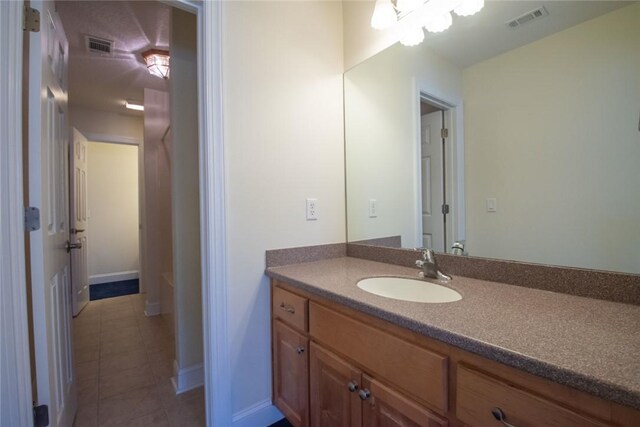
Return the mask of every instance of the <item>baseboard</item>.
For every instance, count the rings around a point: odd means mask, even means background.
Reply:
[[[152,303],[147,300],[145,304],[145,314],[147,317],[154,316],[161,314],[161,306],[160,302],[152,302]]]
[[[178,368],[177,361],[174,360],[174,371],[175,375],[172,379],[172,382],[177,395],[204,385],[204,366],[202,363],[181,369]]]
[[[269,398],[255,404],[233,415],[233,427],[245,427],[268,426],[284,418],[284,415],[272,404],[272,400]]]
[[[139,271],[124,271],[120,272],[93,275],[89,277],[89,283],[90,285],[106,283],[137,279],[139,278]]]

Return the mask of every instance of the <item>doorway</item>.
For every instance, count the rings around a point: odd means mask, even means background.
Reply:
[[[450,215],[451,211],[451,173],[448,169],[452,150],[449,135],[451,124],[451,111],[446,105],[426,95],[421,94],[420,101],[420,127],[419,156],[419,208],[420,212],[418,225],[419,235],[418,239],[422,247],[441,252],[446,252],[451,243],[452,236]]]

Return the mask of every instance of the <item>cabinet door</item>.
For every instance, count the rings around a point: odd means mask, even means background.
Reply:
[[[311,372],[310,379],[310,387],[311,405],[310,410],[312,427],[361,427],[361,401],[358,394],[360,390],[361,372],[340,358],[311,342],[310,357]]]
[[[418,404],[394,391],[381,383],[363,374],[362,389],[366,398],[363,402],[362,413],[363,425],[367,427],[443,427],[447,426],[447,420],[432,413]]]
[[[274,403],[284,414],[289,421],[296,427],[308,427],[308,357],[307,353],[308,345],[308,339],[276,319],[273,324],[273,370],[274,392]]]

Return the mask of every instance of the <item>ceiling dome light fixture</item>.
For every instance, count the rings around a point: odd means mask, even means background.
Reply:
[[[395,4],[390,0],[377,0],[371,20],[371,26],[375,29],[386,29],[396,24],[402,25],[406,29],[400,43],[406,46],[414,46],[421,43],[424,38],[423,26],[427,31],[435,33],[444,31],[452,25],[452,11],[461,16],[470,16],[481,10],[484,6],[485,0],[395,0]]]
[[[151,74],[164,79],[168,79],[170,72],[170,58],[169,51],[156,49],[151,49],[142,53],[142,55],[146,64],[147,68]]]

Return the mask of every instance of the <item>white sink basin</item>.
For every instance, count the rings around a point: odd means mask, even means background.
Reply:
[[[374,277],[360,280],[356,285],[361,289],[370,293],[389,298],[399,300],[426,303],[443,303],[461,300],[463,296],[456,291],[447,287],[421,280],[407,278],[393,277]]]

